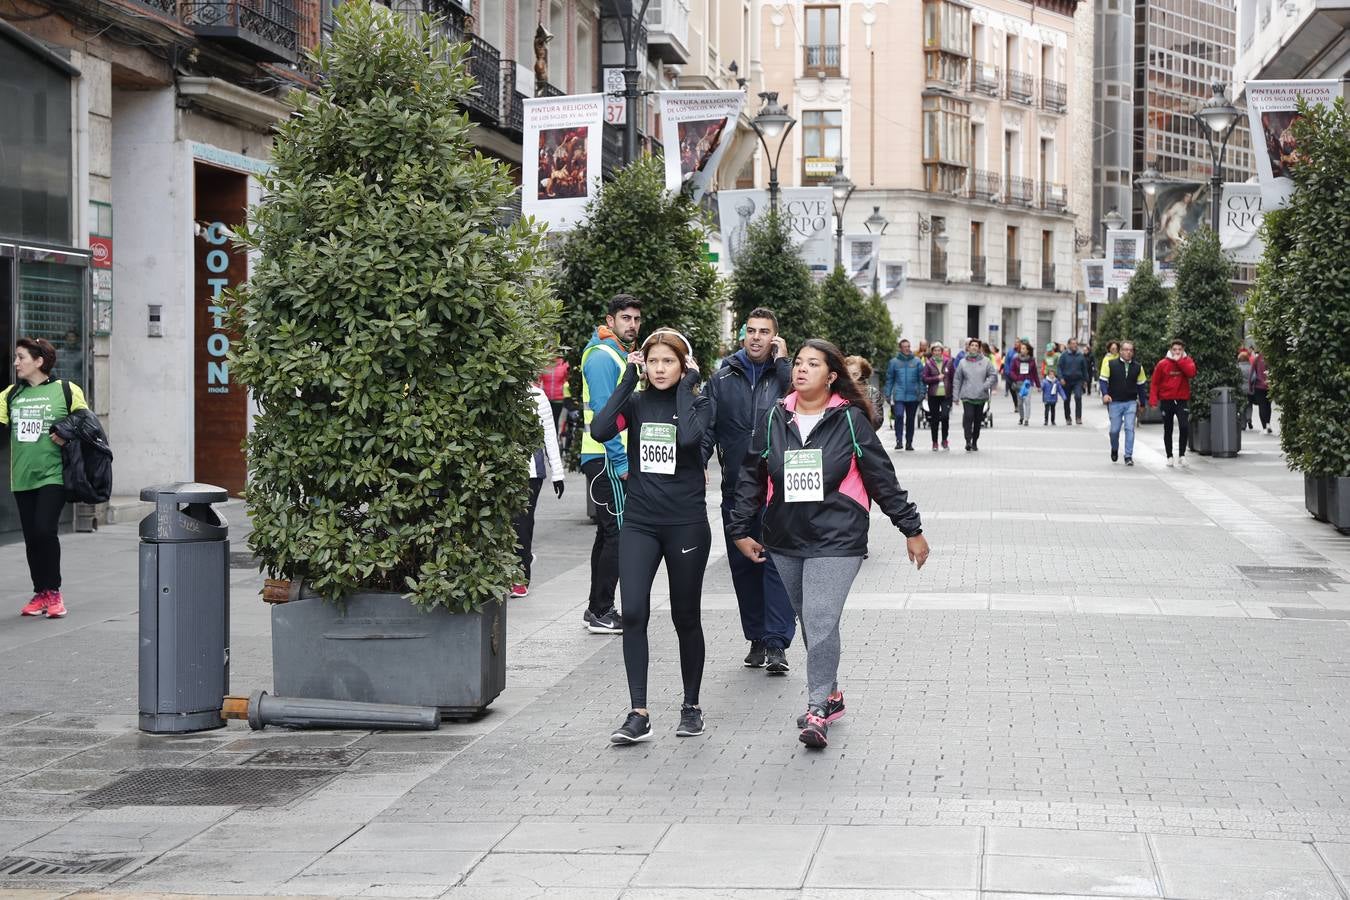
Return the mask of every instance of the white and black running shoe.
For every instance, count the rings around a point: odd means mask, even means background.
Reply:
[[[781,648],[767,648],[765,652],[765,664],[766,672],[771,675],[785,675],[791,670],[786,658],[785,651]]]
[[[612,744],[630,744],[639,742],[649,739],[651,735],[650,717],[630,710],[623,724],[612,734],[610,739]]]
[[[679,725],[676,730],[676,735],[680,737],[698,736],[704,733],[704,723],[701,710],[697,706],[684,705],[682,709]]]
[[[743,662],[745,667],[754,668],[761,668],[765,666],[766,658],[766,651],[763,643],[759,641],[751,641],[749,651]]]
[[[588,609],[583,616],[584,625],[591,634],[622,634],[623,630],[621,616],[612,606],[607,612],[596,614]]]

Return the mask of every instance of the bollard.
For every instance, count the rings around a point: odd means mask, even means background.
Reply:
[[[254,691],[247,699],[240,697],[226,697],[221,713],[226,718],[246,718],[252,730],[260,730],[270,725],[293,728],[388,730],[437,730],[441,721],[437,707],[427,707],[322,699],[272,697],[266,691]]]

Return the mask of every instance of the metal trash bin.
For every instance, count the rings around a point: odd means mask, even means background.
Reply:
[[[1229,387],[1221,387],[1211,390],[1210,415],[1208,425],[1210,432],[1210,449],[1212,457],[1231,458],[1236,456],[1240,448],[1240,434],[1238,424],[1238,411],[1233,388]]]
[[[139,730],[152,733],[180,733],[225,727],[220,708],[229,687],[229,561],[228,524],[210,504],[227,501],[228,491],[209,484],[178,482],[143,488],[139,499],[156,503],[155,511],[140,522],[139,575]]]

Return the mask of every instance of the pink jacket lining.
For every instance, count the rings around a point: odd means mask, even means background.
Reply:
[[[870,510],[870,497],[866,490],[857,465],[856,455],[851,458],[849,470],[839,487],[839,492],[852,499],[865,510]],[[795,413],[799,393],[792,391],[784,400],[784,408],[789,412]],[[832,393],[827,404],[827,409],[848,405],[848,400],[836,393]],[[769,479],[766,504],[771,503],[774,495],[774,480]],[[788,421],[795,421],[795,416]]]

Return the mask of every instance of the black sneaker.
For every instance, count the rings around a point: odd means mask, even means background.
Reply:
[[[1128,467],[1132,467],[1134,465],[1133,461],[1131,457],[1127,456],[1124,460],[1124,465]]]
[[[1113,463],[1118,462],[1118,451],[1113,449],[1110,454],[1110,458]]]
[[[967,441],[965,444],[965,452],[972,452],[972,447],[971,443]]]
[[[893,449],[900,452],[903,448],[901,443],[897,441]]]
[[[650,717],[630,710],[623,724],[612,734],[610,739],[612,744],[631,744],[649,739],[651,735]]]
[[[679,725],[676,730],[676,735],[680,737],[698,736],[704,733],[704,723],[701,710],[695,706],[684,705],[682,709]]]
[[[915,449],[912,443],[906,445],[904,449],[908,452],[913,452]]]
[[[749,652],[743,661],[744,667],[757,668],[761,668],[765,666],[766,658],[766,651],[762,642],[758,641],[751,641]]]
[[[789,672],[790,668],[785,655],[785,651],[781,648],[767,648],[765,652],[766,661],[765,666],[767,673],[771,675],[783,675]]]
[[[588,609],[583,616],[584,625],[591,634],[622,634],[623,630],[621,616],[612,606],[609,610],[599,614],[594,613]]]
[[[823,718],[826,724],[831,724],[844,716],[845,708],[844,699],[841,691],[837,696],[831,695],[827,700]],[[808,712],[798,717],[796,724],[799,729],[803,729],[808,725],[809,708]]]
[[[821,714],[822,710],[811,709],[806,715],[806,722],[799,735],[799,740],[808,747],[815,749],[824,749],[828,744],[827,734],[828,726]]]

